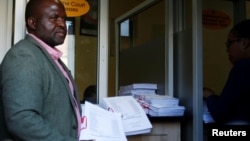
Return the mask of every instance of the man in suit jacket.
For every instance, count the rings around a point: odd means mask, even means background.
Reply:
[[[13,140],[32,141],[76,141],[79,139],[81,106],[80,105],[77,89],[70,72],[60,59],[61,53],[55,46],[59,45],[63,43],[67,33],[66,22],[65,24],[66,13],[63,4],[58,0],[30,0],[27,4],[25,16],[26,25],[28,33],[24,39],[20,41],[11,48],[5,56],[0,68],[1,100],[0,105],[4,112],[4,120],[8,130],[4,129],[6,133],[10,133]]]

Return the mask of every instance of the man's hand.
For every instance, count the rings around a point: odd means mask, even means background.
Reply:
[[[207,97],[215,94],[213,90],[209,88],[204,87],[203,90],[203,98],[207,98]]]

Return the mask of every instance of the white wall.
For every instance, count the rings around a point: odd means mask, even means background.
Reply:
[[[1,0],[0,11],[0,20],[1,18],[0,26],[0,41],[1,45],[0,50],[0,63],[6,53],[11,47],[13,43],[15,43],[24,37],[25,33],[25,21],[24,19],[25,7],[27,0],[19,0],[15,1],[15,5],[12,4],[14,4],[13,0]],[[12,26],[14,26],[14,28],[12,31]],[[12,16],[16,15],[15,16],[15,17]],[[14,22],[15,20],[15,24]],[[12,38],[13,36],[13,40]]]
[[[15,20],[13,24],[14,24],[13,43],[15,43],[19,41],[19,40],[24,38],[26,32],[25,21],[24,14],[25,16],[25,10],[26,4],[28,0],[15,0],[15,6],[13,7],[15,12]]]
[[[5,54],[11,46],[11,42],[12,30],[11,31],[12,23],[12,9],[13,1],[11,0],[2,0],[0,6],[0,20],[1,18],[0,26],[0,44],[1,42],[0,51],[0,62],[1,62]]]

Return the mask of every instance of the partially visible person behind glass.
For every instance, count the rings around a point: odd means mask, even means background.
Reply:
[[[89,86],[84,90],[83,95],[83,100],[80,102],[83,104],[86,102],[84,101],[92,102],[90,103],[97,104],[97,90],[96,85],[91,85]]]
[[[250,109],[249,111],[250,103],[250,20],[244,20],[233,27],[230,31],[228,35],[226,43],[226,47],[229,59],[232,65],[229,75],[221,94],[215,94],[213,90],[209,88],[203,88],[203,96],[207,105],[209,111],[214,119],[216,123],[225,124],[250,124]]]

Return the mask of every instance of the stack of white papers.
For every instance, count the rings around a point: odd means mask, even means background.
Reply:
[[[152,105],[156,104],[160,105],[158,104],[170,107],[177,106],[179,105],[179,99],[166,95],[158,95],[154,94],[156,95],[144,95],[145,97],[145,101],[150,104]]]
[[[81,128],[82,128],[80,136],[80,140],[86,140],[105,141],[127,141],[124,130],[122,125],[121,114],[119,113],[113,113],[106,110],[97,105],[92,104],[87,101],[86,100],[85,105],[82,105],[83,112],[82,119],[82,124]]]
[[[133,89],[131,90],[120,90],[119,93],[120,96],[125,95],[132,95],[133,96],[137,94],[156,94],[156,93],[155,89]]]
[[[124,90],[139,89],[157,89],[157,84],[153,83],[135,83],[133,84],[128,85],[124,86],[122,86],[121,85],[120,90]]]
[[[117,113],[121,113],[122,117],[122,121],[124,129],[126,135],[132,135],[148,133],[151,131],[152,127],[152,125],[149,120],[146,114],[143,109],[137,101],[131,96],[118,96],[116,97],[111,97],[103,98],[100,103],[101,106],[106,109],[113,112]]]
[[[168,106],[160,105],[154,104],[156,105],[150,105],[149,113],[148,114],[152,116],[183,116],[185,109],[185,107],[183,106],[174,106],[170,107]]]
[[[170,96],[164,95],[149,95],[143,94],[145,95],[140,94],[136,94],[135,97],[144,108],[145,106],[145,109],[146,113],[152,116],[182,116],[184,115],[185,107],[179,105],[179,99]],[[145,104],[146,102],[147,104]],[[146,105],[148,104],[148,106]]]
[[[121,86],[119,90],[119,94],[117,94],[121,96],[124,95],[130,95],[134,96],[136,94],[156,94],[157,86],[157,84],[153,83],[136,83],[132,84],[123,86]]]

